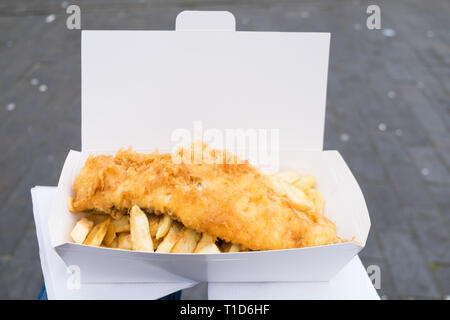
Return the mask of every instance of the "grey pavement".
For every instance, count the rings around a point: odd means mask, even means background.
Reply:
[[[76,1],[44,0],[40,1],[6,0],[0,2],[0,218],[0,298],[35,299],[42,282],[42,278],[31,206],[30,188],[36,185],[55,185],[68,149],[80,150],[80,30],[67,30],[65,8],[69,3],[81,6],[83,29],[173,29],[176,15],[183,9],[229,10],[236,15],[238,30],[259,31],[323,31],[332,33],[328,87],[325,144],[326,149],[337,149],[342,153],[363,189],[371,215],[372,227],[367,245],[361,254],[364,265],[380,265],[382,278],[379,293],[384,299],[441,299],[450,297],[450,18],[450,3],[446,0],[362,1],[358,0],[324,1],[213,0],[195,1],[168,0],[152,1],[87,0]],[[367,30],[366,25],[366,9],[369,4],[380,4],[382,30]],[[184,292],[183,298],[206,298],[206,284]]]

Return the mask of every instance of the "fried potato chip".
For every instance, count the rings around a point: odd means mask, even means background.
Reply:
[[[118,239],[118,248],[128,250],[132,250],[132,245],[131,234],[128,232],[123,232],[119,234]]]
[[[276,176],[270,176],[270,180],[272,184],[271,184],[274,191],[279,194],[288,197],[293,203],[295,208],[299,210],[310,212],[310,211],[314,211],[314,205],[312,201],[308,198],[302,190],[288,183],[282,179]]]
[[[120,210],[114,209],[116,210],[111,210],[110,215],[114,220],[118,220],[122,218],[125,214],[126,212],[124,210]]]
[[[108,226],[106,234],[103,240],[103,242],[106,246],[110,246],[112,243],[116,238],[116,234],[114,225],[111,222]]]
[[[103,222],[109,218],[111,217],[107,214],[105,214],[97,212],[90,212],[92,213],[88,213],[85,217],[88,219],[93,221],[95,226]]]
[[[68,209],[71,213],[75,213],[76,212],[73,206],[74,199],[72,197],[68,197],[66,201],[67,207]]]
[[[323,197],[319,191],[315,189],[310,189],[308,193],[308,194],[310,198],[313,202],[316,209],[316,213],[322,215],[323,215],[324,209],[324,201]]]
[[[198,243],[194,253],[210,254],[213,253],[220,253],[219,249],[215,243],[214,238],[208,234],[204,233],[202,233],[202,237]]]
[[[314,188],[316,181],[315,177],[309,174],[308,174],[301,176],[301,178],[293,184],[297,187],[300,188],[303,192],[307,192],[310,188]]]
[[[147,216],[139,207],[135,205],[132,208],[130,212],[130,230],[133,250],[149,252],[153,252],[153,243],[151,237],[149,228],[149,224]]]
[[[129,216],[124,216],[117,220],[112,220],[111,224],[112,223],[114,225],[116,234],[117,233],[124,232],[128,232],[130,231]]]
[[[282,179],[290,184],[295,184],[295,182],[299,181],[302,177],[298,172],[292,171],[283,171],[274,175]]]
[[[160,219],[160,217],[155,214],[148,214],[147,216],[149,223],[149,227],[150,233],[153,238],[155,238],[157,233],[158,228]]]
[[[179,223],[177,222],[173,222],[167,234],[160,244],[159,245],[156,251],[156,252],[161,253],[169,253],[173,247],[179,239],[183,230],[183,226]]]
[[[117,235],[109,246],[111,248],[118,248],[118,238]]]
[[[83,218],[78,221],[73,229],[70,234],[75,243],[80,244],[82,244],[86,238],[92,228],[94,224],[94,222],[93,221],[86,218]]]
[[[109,225],[111,221],[109,217],[108,219],[100,223],[92,228],[92,229],[87,236],[83,244],[95,246],[100,246],[106,234]]]
[[[154,238],[152,238],[154,246],[154,248],[158,248],[161,243],[163,240],[163,238],[158,239]]]
[[[181,237],[177,242],[173,248],[171,252],[176,253],[192,253],[195,249],[199,240],[200,240],[201,236],[201,234],[192,229],[185,229]]]
[[[241,247],[239,244],[235,244],[228,242],[223,241],[219,246],[218,246],[220,251],[225,253],[230,252],[239,252],[241,251]]]
[[[241,248],[242,247],[238,244],[232,244],[227,252],[240,252]]]
[[[171,217],[167,215],[163,215],[162,219],[161,217],[160,219],[157,232],[156,235],[156,239],[159,239],[163,237],[168,233],[170,228],[171,228],[172,222],[172,221]]]

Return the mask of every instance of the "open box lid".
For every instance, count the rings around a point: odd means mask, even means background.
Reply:
[[[228,12],[205,12],[185,11],[177,16],[176,31],[82,31],[82,150],[112,150],[131,145],[136,149],[170,149],[174,146],[173,135],[174,130],[183,128],[191,131],[195,121],[201,120],[203,128],[226,129],[279,129],[279,148],[287,150],[322,150],[323,140],[330,33],[236,32],[234,16]]]

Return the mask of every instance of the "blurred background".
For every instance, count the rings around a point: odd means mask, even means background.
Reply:
[[[450,299],[450,175],[450,2],[446,0],[408,0],[386,1],[339,0],[298,1],[270,0],[221,0],[217,1],[147,0],[132,1],[106,0],[62,1],[58,0],[0,0],[0,288],[0,298],[35,299],[43,282],[31,205],[30,188],[37,185],[55,186],[68,149],[80,150],[80,31],[66,29],[66,7],[72,3],[81,6],[81,29],[173,29],[176,15],[183,10],[229,10],[236,16],[238,31],[316,31],[332,33],[328,83],[325,148],[340,150],[362,187],[371,214],[372,226],[367,245],[360,255],[365,266],[378,265],[381,269],[381,288],[377,291],[383,299]],[[366,9],[372,3],[381,7],[381,30],[369,30],[366,26]],[[206,298],[205,284],[184,293],[183,298]]]

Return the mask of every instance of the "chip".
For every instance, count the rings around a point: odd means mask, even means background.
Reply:
[[[118,239],[118,247],[119,249],[132,250],[132,245],[131,234],[128,232],[123,232],[119,234]]]
[[[282,179],[276,176],[270,176],[270,179],[273,190],[280,195],[285,196],[290,200],[291,200],[295,208],[302,211],[314,211],[314,204],[306,195],[302,190],[288,183]]]
[[[307,192],[308,192],[309,189],[314,188],[316,181],[313,175],[308,174],[303,176],[300,179],[294,183],[294,185],[302,190],[302,191]]]
[[[114,225],[115,229],[115,232],[118,233],[124,232],[128,232],[130,231],[129,216],[124,216],[119,219],[115,220],[114,221],[113,219],[111,223]]]
[[[94,222],[93,221],[86,218],[83,218],[78,221],[73,229],[70,234],[75,243],[82,244],[86,238],[86,237],[92,228],[94,224]]]
[[[215,243],[215,239],[213,237],[206,233],[202,233],[202,237],[198,243],[194,253],[211,254],[216,253],[220,253],[219,249]]]
[[[116,238],[116,233],[114,225],[111,222],[108,226],[106,234],[103,240],[103,242],[106,246],[110,246],[112,243]]]
[[[108,219],[100,223],[92,228],[92,229],[87,236],[83,244],[87,245],[96,246],[100,246],[106,234],[109,225],[111,221],[109,217]]]
[[[153,243],[151,238],[147,216],[139,207],[135,205],[132,208],[130,212],[130,230],[133,250],[149,252],[153,252]]]
[[[177,242],[173,248],[171,252],[176,253],[192,253],[195,249],[201,237],[201,234],[192,229],[185,229],[181,237]]]
[[[147,215],[149,223],[149,227],[150,233],[153,238],[156,238],[156,236],[158,229],[160,218],[160,217],[154,214],[149,214]]]
[[[285,181],[290,184],[295,184],[295,182],[299,181],[302,177],[298,172],[292,171],[285,171],[281,172],[274,175],[284,180]]]
[[[156,239],[159,239],[163,237],[168,233],[170,228],[171,228],[172,223],[172,219],[167,215],[165,215],[160,219],[156,235]]]
[[[183,227],[180,223],[176,222],[172,222],[170,228],[165,237],[161,242],[157,248],[156,252],[161,253],[169,253],[172,249],[181,236],[182,230],[183,232]]]

